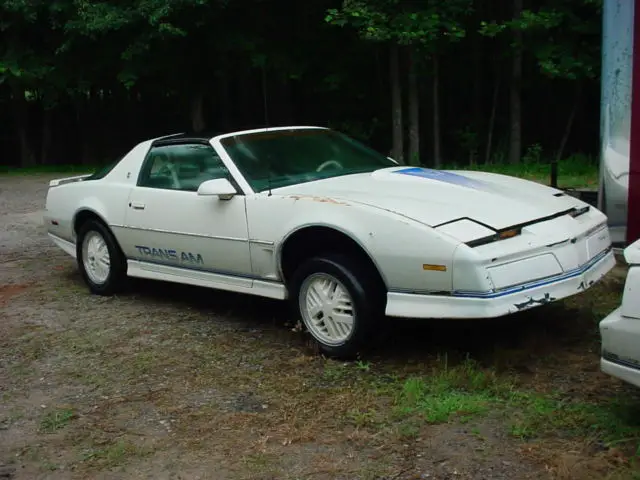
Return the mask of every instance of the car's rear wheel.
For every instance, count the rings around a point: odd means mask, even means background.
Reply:
[[[83,279],[92,293],[107,296],[112,295],[122,289],[126,280],[126,261],[115,238],[108,228],[102,222],[95,220],[89,220],[80,227],[77,237],[76,253],[78,265]]]
[[[383,305],[381,297],[384,293],[366,267],[359,259],[339,254],[326,254],[306,261],[294,273],[291,283],[291,299],[294,310],[303,323],[306,330],[314,339],[322,353],[335,358],[351,358],[365,350],[384,312]]]

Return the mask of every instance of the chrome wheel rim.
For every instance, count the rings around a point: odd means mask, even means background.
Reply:
[[[110,257],[107,245],[101,234],[95,231],[91,231],[85,235],[83,240],[82,251],[84,269],[91,281],[96,284],[104,284],[109,276],[110,270]]]
[[[315,273],[305,279],[300,289],[299,300],[300,311],[303,317],[304,322],[311,334],[321,343],[332,346],[343,344],[351,335],[355,326],[355,310],[351,296],[345,286],[336,278],[326,273]]]

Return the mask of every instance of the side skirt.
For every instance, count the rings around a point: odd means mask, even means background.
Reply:
[[[165,281],[222,290],[250,294],[284,301],[287,297],[287,291],[284,285],[279,283],[209,272],[148,263],[135,260],[128,260],[128,276],[148,279]]]
[[[51,239],[53,243],[65,252],[74,258],[76,258],[76,246],[75,244],[55,235],[51,233],[48,233],[49,238]]]

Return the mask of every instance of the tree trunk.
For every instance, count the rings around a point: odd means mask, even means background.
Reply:
[[[513,164],[519,163],[521,159],[522,145],[521,91],[523,55],[522,44],[523,37],[522,30],[516,28],[513,33],[514,47],[512,66],[510,92],[510,112],[511,122],[510,131],[509,162]],[[521,16],[523,8],[523,0],[514,0],[513,9],[513,18],[516,19]]]
[[[581,96],[581,83],[577,82],[574,99],[565,129],[556,155],[551,164],[550,186],[554,188],[558,188],[558,164],[562,158],[568,139],[570,135]]]
[[[51,124],[52,110],[45,107],[43,111],[42,128],[42,135],[40,157],[40,164],[45,165],[49,163],[49,151],[51,144],[52,137],[51,130]]]
[[[392,44],[390,48],[390,76],[392,95],[392,112],[393,138],[392,157],[401,164],[404,164],[404,151],[403,138],[404,134],[403,127],[402,96],[402,92],[400,79],[399,48],[397,44]]]
[[[287,76],[283,76],[280,80],[279,85],[279,107],[281,111],[280,115],[281,119],[281,124],[288,125],[296,124],[295,117],[295,112],[294,110],[295,106],[292,82]]]
[[[31,148],[28,136],[28,131],[25,125],[20,125],[20,123],[17,127],[18,131],[18,135],[20,146],[20,153],[21,157],[20,164],[21,167],[28,167],[36,165],[35,156]]]
[[[243,70],[245,71],[238,71],[236,77],[236,84],[233,89],[234,93],[234,102],[232,103],[236,122],[243,128],[258,122],[259,115],[258,104],[264,108],[268,106],[266,102],[266,79],[262,71],[260,80],[261,84],[260,90],[256,90],[256,85],[253,81],[251,71]],[[268,116],[266,110],[263,115],[263,119]]]
[[[92,157],[92,137],[93,139],[92,130],[95,125],[95,120],[92,114],[94,110],[93,107],[95,100],[94,89],[90,88],[87,96],[83,95],[79,102],[80,106],[77,113],[78,122],[82,133],[82,137],[81,146],[82,150],[81,155],[81,164],[86,165],[91,165],[95,163]]]
[[[377,94],[383,99],[387,94],[385,78],[385,63],[381,57],[380,49],[376,49],[376,58],[377,84],[378,90]]]
[[[474,166],[478,163],[479,151],[481,144],[480,138],[483,133],[485,122],[483,116],[485,102],[483,93],[484,79],[482,41],[482,36],[476,31],[471,38],[472,42],[473,87],[472,94],[472,129],[473,139],[469,149],[469,165]]]
[[[203,131],[206,127],[204,116],[204,93],[200,90],[192,99],[190,112],[192,129],[194,133],[199,133]]]
[[[434,164],[435,168],[439,168],[442,166],[441,151],[440,119],[439,90],[439,60],[437,55],[433,55],[433,60],[433,148]]]
[[[17,134],[20,147],[20,167],[27,167],[34,166],[36,162],[35,156],[30,142],[28,133],[29,131],[28,119],[29,115],[28,108],[28,104],[25,98],[25,91],[21,88],[15,88],[13,91],[13,109],[15,118]]]
[[[126,131],[122,134],[126,136],[127,142],[133,143],[132,132],[138,130],[140,125],[144,123],[144,119],[141,118],[140,95],[139,86],[135,83],[127,92],[128,111],[128,115],[126,115],[126,120],[127,124]]]
[[[416,57],[414,47],[410,47],[409,54],[409,76],[408,80],[409,88],[408,92],[409,108],[409,156],[408,163],[411,165],[421,165],[420,156],[419,99],[419,94],[417,74],[416,63]]]
[[[566,145],[570,136],[581,98],[582,94],[582,84],[579,82],[577,82],[575,94],[573,103],[561,141],[555,159],[557,163],[562,159]]]
[[[214,122],[220,130],[229,130],[233,129],[235,123],[234,110],[231,106],[233,93],[231,87],[232,79],[232,73],[225,62],[223,65],[223,70],[219,71],[217,97],[217,108],[215,110]]]
[[[496,113],[498,102],[500,86],[500,82],[499,71],[496,77],[493,92],[491,110],[487,134],[487,139],[484,163],[489,164],[491,160],[492,148],[493,134],[495,126]]]

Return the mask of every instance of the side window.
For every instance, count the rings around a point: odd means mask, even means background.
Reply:
[[[106,165],[96,171],[90,176],[84,179],[84,181],[91,180],[98,180],[103,178],[113,170],[117,164],[121,161],[123,157]]]
[[[154,188],[189,191],[195,192],[203,181],[221,178],[228,178],[229,174],[223,163],[211,146],[198,144],[179,144],[154,147],[150,152],[142,168],[138,182],[138,186]]]

